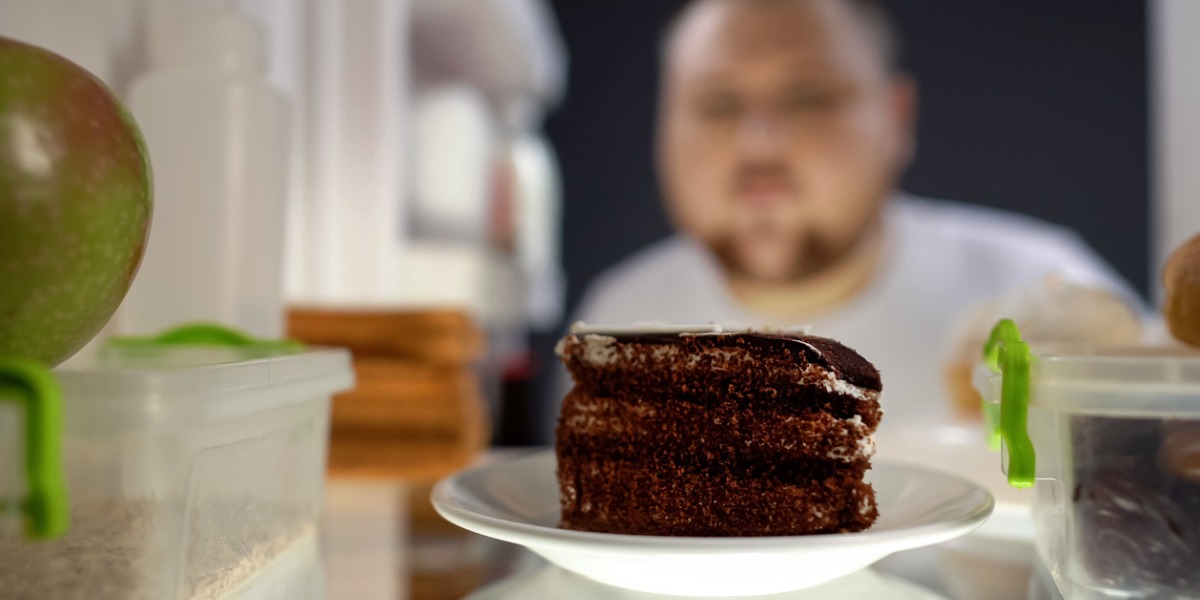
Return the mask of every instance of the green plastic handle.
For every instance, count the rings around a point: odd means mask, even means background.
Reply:
[[[997,374],[1001,373],[999,359],[1001,342],[1005,340],[1020,340],[1020,333],[1014,322],[1009,319],[1003,319],[995,324],[982,348],[983,360],[992,372]],[[990,449],[997,451],[1001,449],[1002,440],[1001,417],[1001,405],[997,403],[989,403],[981,398],[986,442]]]
[[[1003,341],[1022,341],[1018,327],[1011,319],[1005,318],[998,321],[993,327],[983,347],[984,360],[993,373],[1001,373],[1000,358],[1000,346]]]
[[[207,346],[252,347],[256,349],[286,352],[302,351],[305,347],[303,343],[295,340],[268,340],[254,338],[239,330],[216,323],[193,323],[179,326],[166,331],[156,336],[146,337],[118,337],[110,339],[107,343],[119,347],[144,346]]]
[[[1000,403],[990,403],[983,401],[983,414],[985,441],[989,449],[995,452],[999,452],[1002,447],[1001,418]]]
[[[70,512],[61,456],[62,422],[62,391],[52,371],[41,363],[30,359],[0,356],[0,401],[11,401],[20,405],[25,415],[25,465],[28,495],[21,507],[24,513],[26,536],[36,539],[51,539],[63,535],[68,529]]]
[[[1028,412],[1030,393],[1030,368],[1032,356],[1028,346],[1021,338],[1019,330],[1011,319],[1002,319],[993,328],[984,348],[985,361],[992,370],[1002,374],[999,422],[1000,435],[1009,454],[1008,477],[1009,484],[1018,488],[1033,487],[1036,476],[1036,452],[1028,433]]]

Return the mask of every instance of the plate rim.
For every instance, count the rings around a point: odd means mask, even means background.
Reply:
[[[568,547],[572,550],[619,551],[627,553],[717,554],[726,553],[831,551],[869,546],[888,550],[883,555],[896,551],[930,545],[958,537],[978,528],[990,518],[995,506],[995,498],[985,487],[952,473],[901,462],[877,461],[871,468],[915,472],[959,483],[969,490],[966,495],[982,495],[982,501],[958,518],[896,530],[780,536],[702,537],[635,535],[571,530],[485,515],[466,507],[454,499],[451,491],[466,476],[519,463],[555,459],[553,448],[542,448],[469,466],[444,477],[435,484],[430,496],[435,510],[442,516],[458,526],[492,538],[537,548]],[[480,531],[468,524],[481,524],[490,531]]]

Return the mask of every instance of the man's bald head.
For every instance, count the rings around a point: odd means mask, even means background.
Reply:
[[[899,36],[885,8],[882,0],[831,0],[847,8],[858,21],[866,40],[872,44],[882,64],[890,73],[899,69],[900,47]],[[665,66],[679,50],[680,39],[698,20],[711,19],[711,13],[715,5],[732,2],[751,3],[811,2],[815,0],[694,0],[684,7],[671,21],[666,27],[662,42],[662,62]]]
[[[745,280],[785,283],[816,276],[835,267],[876,228],[881,210],[909,156],[915,99],[912,83],[894,71],[894,40],[877,0],[698,0],[687,7],[672,26],[666,43],[658,134],[658,161],[669,212],[679,228],[707,245],[730,273]]]

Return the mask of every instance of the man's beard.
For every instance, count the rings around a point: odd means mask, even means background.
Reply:
[[[704,241],[728,276],[757,283],[770,284],[785,284],[802,282],[831,270],[854,253],[859,244],[871,230],[876,222],[869,220],[844,239],[839,239],[819,231],[802,229],[787,240],[776,242],[790,246],[782,268],[762,269],[750,264],[754,259],[751,251],[741,249],[745,237],[754,233],[723,232]],[[762,227],[762,235],[780,235],[770,231],[773,226]]]

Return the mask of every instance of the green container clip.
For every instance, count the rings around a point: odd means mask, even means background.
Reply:
[[[1030,375],[1032,356],[1028,345],[1022,340],[1016,324],[1011,319],[1002,319],[994,326],[984,347],[984,359],[989,368],[1002,376],[1000,401],[998,411],[991,405],[985,405],[985,416],[991,429],[998,432],[1008,453],[1008,482],[1016,488],[1027,488],[1034,485],[1036,470],[1036,453],[1028,432],[1028,411],[1030,396]]]
[[[18,500],[19,508],[24,517],[26,535],[33,539],[52,539],[65,534],[68,528],[70,511],[61,457],[62,419],[62,394],[61,389],[51,369],[40,362],[25,358],[3,357],[0,361],[0,402],[16,403],[24,416],[25,428],[25,472],[27,484],[26,497]]]

